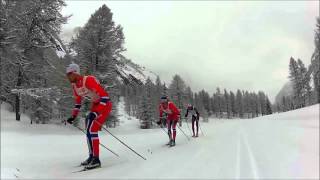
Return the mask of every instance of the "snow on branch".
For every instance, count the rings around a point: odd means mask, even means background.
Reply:
[[[11,92],[15,94],[28,95],[33,97],[37,99],[44,96],[48,95],[53,92],[59,92],[59,89],[56,87],[52,87],[50,88],[35,88],[19,89],[12,89]]]

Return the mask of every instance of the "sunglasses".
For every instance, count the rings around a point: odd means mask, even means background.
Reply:
[[[165,99],[161,99],[160,101],[161,103],[165,103],[169,100]]]
[[[65,75],[70,75],[74,73],[72,72],[70,72]]]

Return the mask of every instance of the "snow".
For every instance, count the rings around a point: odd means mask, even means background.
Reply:
[[[144,160],[137,156],[104,131],[99,133],[100,142],[121,156],[119,158],[104,149],[100,148],[102,168],[90,171],[78,173],[71,173],[81,168],[74,167],[87,157],[87,147],[84,134],[73,127],[61,125],[30,125],[28,117],[22,114],[22,122],[16,122],[14,113],[9,111],[6,104],[1,104],[1,178],[12,178],[45,179],[49,178],[60,179],[155,179],[177,178],[182,179],[228,179],[255,178],[272,179],[281,178],[290,179],[297,178],[304,179],[308,178],[319,179],[319,104],[293,111],[246,120],[209,119],[209,123],[201,123],[201,128],[204,132],[197,138],[191,138],[190,142],[177,128],[176,147],[170,148],[164,145],[168,140],[166,134],[160,129],[139,129],[139,121],[125,113],[123,100],[119,102],[120,126],[109,130],[148,160]],[[182,129],[186,134],[191,135],[187,125],[183,124]]]
[[[63,58],[66,54],[64,51],[56,50],[56,53],[59,58]]]
[[[58,44],[56,45],[60,47],[60,49],[57,49],[56,47],[56,53],[59,58],[63,58],[66,54],[65,50],[63,50],[63,47],[61,43],[58,39],[55,39],[55,42]]]
[[[152,82],[155,83],[157,77],[156,74],[150,71],[145,68],[141,68],[135,69],[137,68],[133,67],[129,64],[126,64],[122,66],[116,65],[118,69],[118,70],[123,76],[129,78],[130,80],[129,76],[130,74],[144,83],[145,83],[148,78],[149,77]]]

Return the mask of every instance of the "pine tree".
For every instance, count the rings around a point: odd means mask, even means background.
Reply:
[[[204,115],[206,110],[205,109],[202,101],[201,98],[198,93],[194,93],[194,104],[198,111],[199,111],[200,115],[201,116],[203,116]]]
[[[267,115],[272,114],[272,111],[271,104],[268,97],[266,97],[266,113]]]
[[[266,103],[267,105],[265,93],[261,91],[260,91],[258,92],[259,104],[261,111],[262,116],[266,115],[267,114],[267,110]]]
[[[298,65],[297,61],[295,61],[291,56],[290,61],[289,67],[290,71],[290,75],[289,77],[290,79],[293,83],[294,93],[295,107],[298,108],[304,107],[303,90],[302,79],[302,74]]]
[[[193,106],[194,102],[194,96],[192,91],[190,87],[188,86],[186,89],[186,93],[185,91],[186,96],[186,100],[188,104],[192,104]]]
[[[141,128],[146,129],[148,129],[152,127],[153,126],[152,122],[154,122],[154,117],[155,107],[153,103],[152,105],[152,90],[154,85],[153,85],[152,81],[148,78],[144,86],[144,93],[142,94],[141,101],[140,111],[141,111],[139,116],[141,127]]]
[[[200,100],[202,103],[206,112],[209,114],[207,115],[211,115],[211,106],[210,97],[208,93],[204,90],[200,90],[202,91],[198,92],[198,97],[199,95]]]
[[[246,113],[246,118],[249,118],[250,110],[250,99],[248,91],[244,91],[242,92],[243,98],[243,104],[244,110],[243,108],[245,115]]]
[[[312,74],[313,78],[314,87],[314,91],[316,96],[316,103],[320,103],[320,17],[318,17],[316,26],[314,42],[315,44],[315,49],[311,59],[311,63],[310,68],[309,68]]]
[[[154,89],[153,96],[152,94],[153,100],[154,108],[157,109],[159,104],[160,104],[160,99],[163,94],[163,86],[162,84],[159,76],[157,76]],[[159,116],[158,111],[154,111],[154,119],[158,119]]]
[[[184,108],[183,107],[183,102],[185,98],[185,93],[186,87],[185,83],[182,78],[178,75],[174,75],[173,79],[172,80],[170,85],[169,86],[169,93],[172,100],[178,107],[180,109]]]
[[[311,78],[310,73],[307,72],[307,69],[303,63],[299,58],[297,62],[301,75],[300,83],[302,87],[302,92],[303,104],[304,106],[313,104],[312,103],[312,90],[310,84],[310,82]]]
[[[11,93],[12,88],[19,88],[17,89],[36,87],[47,87],[48,76],[47,75],[47,53],[53,51],[57,48],[57,43],[56,38],[59,33],[61,28],[61,24],[66,22],[67,18],[62,16],[59,11],[65,4],[62,0],[42,1],[39,0],[29,1],[2,0],[0,4],[1,11],[0,16],[1,27],[0,34],[1,81],[1,98],[15,106],[16,115],[16,119],[20,121],[20,97]]]
[[[225,105],[227,114],[227,118],[230,119],[231,113],[231,103],[230,96],[226,89],[224,89],[224,93]]]
[[[236,114],[236,102],[234,93],[231,91],[230,92],[230,98],[231,112],[232,112],[231,116],[234,117]]]
[[[258,117],[260,113],[261,110],[259,108],[259,99],[257,94],[255,93],[253,93],[253,97],[254,101],[253,99],[254,103],[254,117]]]
[[[187,103],[185,92],[186,90],[186,86],[184,81],[180,76],[176,74],[173,78],[170,85],[169,86],[168,91],[169,89],[169,94],[171,98],[171,99],[177,106],[180,111],[182,111],[184,106],[183,105]],[[179,121],[179,125],[181,126],[182,125],[182,121]]]
[[[243,99],[242,94],[240,90],[237,90],[236,99],[236,107],[235,107],[237,114],[240,118],[243,118]]]
[[[108,90],[111,99],[113,103],[113,108],[112,113],[117,113],[117,104],[119,96],[119,83],[117,79],[117,69],[116,65],[117,63],[117,59],[123,58],[121,52],[125,51],[123,46],[124,42],[124,35],[122,31],[122,27],[119,25],[115,25],[113,19],[113,15],[111,11],[106,5],[102,5],[90,18],[83,28],[80,29],[75,39],[73,39],[71,44],[72,48],[76,51],[77,55],[76,57],[85,73],[86,74],[91,74],[96,76],[104,88]],[[107,123],[111,123],[115,124],[118,120],[117,116],[111,115]]]

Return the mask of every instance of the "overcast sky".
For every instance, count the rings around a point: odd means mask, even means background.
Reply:
[[[262,2],[254,1],[229,2],[223,1],[106,1],[66,1],[67,5],[61,12],[65,15],[73,15],[62,29],[66,32],[78,26],[83,26],[94,12],[105,3],[113,13],[113,18],[116,24],[120,24],[124,29],[126,51],[124,54],[134,62],[147,68],[159,75],[162,79],[169,83],[174,74],[179,74],[194,91],[204,89],[211,94],[219,87],[234,91],[241,89],[252,91],[262,90],[268,94],[272,102],[275,96],[288,79],[288,66],[290,57],[299,58],[308,66],[314,49],[314,34],[316,18],[319,13],[319,1],[313,1],[285,1],[281,2],[271,1]]]

